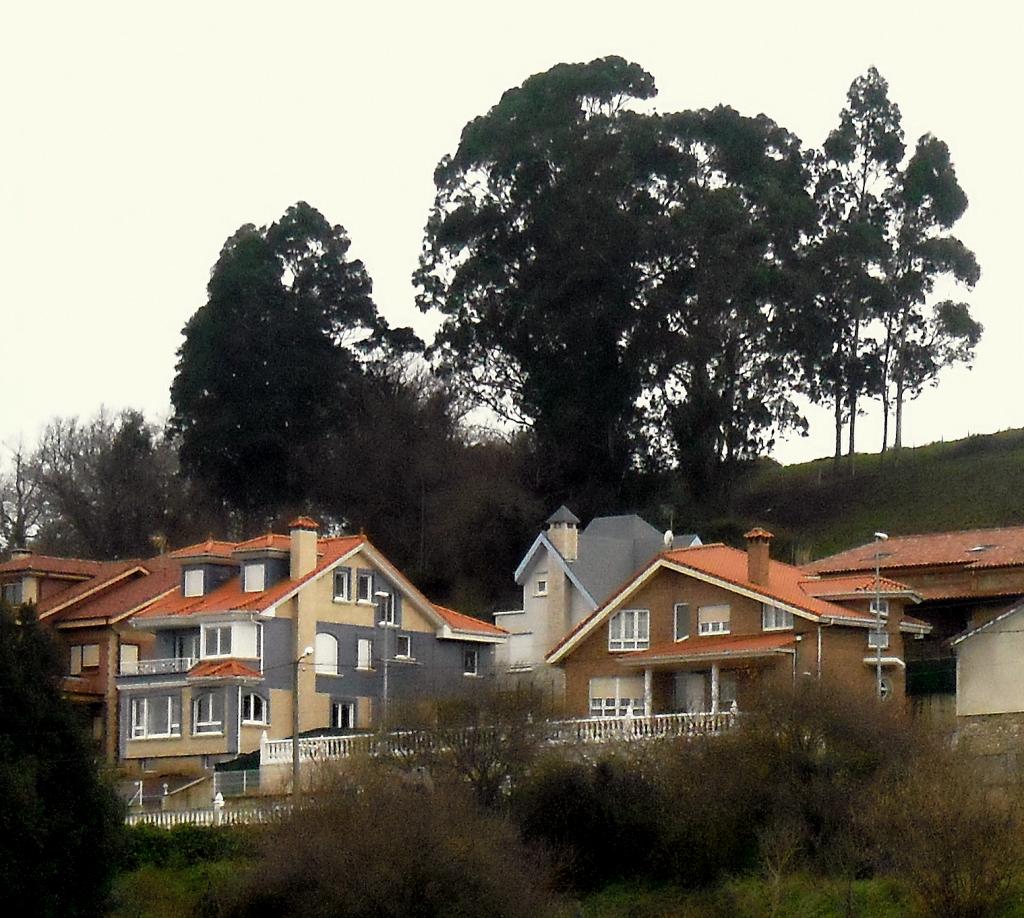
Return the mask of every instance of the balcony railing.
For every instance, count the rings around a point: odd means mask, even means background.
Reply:
[[[128,676],[143,675],[162,675],[184,673],[190,670],[197,663],[197,657],[178,657],[177,658],[157,659],[134,661],[125,661],[121,667],[120,674]]]
[[[738,715],[735,710],[716,713],[677,713],[640,717],[590,718],[549,722],[544,727],[542,733],[548,743],[553,745],[577,742],[590,744],[628,740],[647,740],[671,737],[691,737],[720,733],[735,726]],[[457,745],[466,738],[462,735],[475,728],[439,734],[415,731],[384,734],[363,734],[334,736],[304,737],[299,739],[299,755],[303,762],[324,761],[348,757],[358,753],[374,755],[383,754],[407,755],[424,749]],[[265,738],[261,744],[260,766],[286,764],[292,762],[292,739],[269,740]]]

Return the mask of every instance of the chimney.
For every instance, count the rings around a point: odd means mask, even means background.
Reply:
[[[769,576],[770,542],[774,537],[772,533],[762,528],[754,528],[743,535],[747,542],[748,570],[748,581],[764,586],[768,586]]]
[[[295,581],[308,574],[315,568],[317,559],[317,543],[319,524],[307,516],[301,516],[289,522],[290,540],[290,578]]]
[[[10,556],[11,560],[21,560],[30,557],[33,553],[31,550],[24,547],[16,547],[11,549]]]
[[[563,505],[547,519],[547,532],[549,540],[562,556],[565,561],[570,562],[577,560],[578,554],[578,529],[579,519]]]

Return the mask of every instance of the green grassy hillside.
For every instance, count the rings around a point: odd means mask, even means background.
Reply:
[[[789,466],[766,464],[750,475],[737,491],[733,520],[713,522],[709,528],[726,537],[742,525],[761,524],[776,533],[779,558],[804,561],[869,541],[878,529],[894,535],[935,531],[1024,524],[1024,429],[902,450],[899,456],[857,455],[851,478],[844,462],[840,474],[833,473],[831,458]]]

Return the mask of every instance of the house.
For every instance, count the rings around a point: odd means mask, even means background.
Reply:
[[[572,716],[600,718],[673,713],[719,712],[743,704],[759,690],[803,678],[838,680],[854,689],[875,690],[877,669],[882,668],[881,693],[898,700],[903,695],[904,636],[926,634],[930,627],[906,612],[919,598],[901,583],[887,579],[877,584],[861,575],[827,581],[770,558],[771,533],[758,528],[746,533],[746,552],[720,543],[663,551],[558,643],[546,660],[565,672],[567,709]]]
[[[1017,719],[1024,726],[1024,620],[1024,602],[1018,601],[1010,604],[984,622],[963,632],[950,642],[956,658],[957,672],[956,711],[958,718],[986,717],[992,715],[1021,715]]]
[[[670,533],[662,534],[636,514],[594,518],[581,533],[578,528],[580,520],[563,505],[548,518],[545,531],[539,533],[521,561],[514,575],[523,592],[522,609],[495,614],[497,622],[511,633],[508,642],[499,649],[498,666],[503,673],[525,673],[533,683],[549,684],[558,695],[563,689],[561,671],[545,665],[545,654],[562,637],[603,604],[617,588],[664,548],[683,548],[701,544],[697,534],[674,536]]]
[[[950,641],[958,635],[982,625],[1024,595],[1024,527],[1005,527],[889,537],[884,543],[871,542],[810,563],[804,569],[824,577],[874,574],[876,560],[881,571],[909,585],[922,599],[914,614],[932,625],[931,635],[907,649],[907,691],[923,706],[951,708],[956,692],[956,665]]]
[[[507,638],[504,629],[432,603],[363,536],[319,538],[315,521],[302,517],[291,522],[289,535],[271,534],[239,543],[209,541],[174,552],[182,571],[174,592],[134,617],[133,628],[153,638],[153,656],[140,661],[136,672],[118,677],[121,715],[120,758],[135,772],[199,773],[222,761],[259,749],[262,738],[281,739],[312,731],[369,729],[385,722],[391,702],[415,702],[482,688],[493,673],[494,650]],[[298,724],[293,724],[293,701],[298,705]]]
[[[8,602],[34,602],[39,622],[52,631],[59,644],[65,666],[62,686],[66,696],[85,711],[94,736],[108,762],[115,762],[118,746],[118,716],[116,677],[119,672],[132,668],[149,647],[149,636],[132,630],[129,623],[134,615],[174,589],[178,579],[177,563],[165,557],[106,562],[45,556],[17,549],[10,560],[0,565],[0,587]]]

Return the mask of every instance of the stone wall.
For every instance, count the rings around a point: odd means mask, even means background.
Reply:
[[[987,785],[1024,785],[1024,713],[963,716],[957,718],[955,742],[976,764],[978,777]]]

